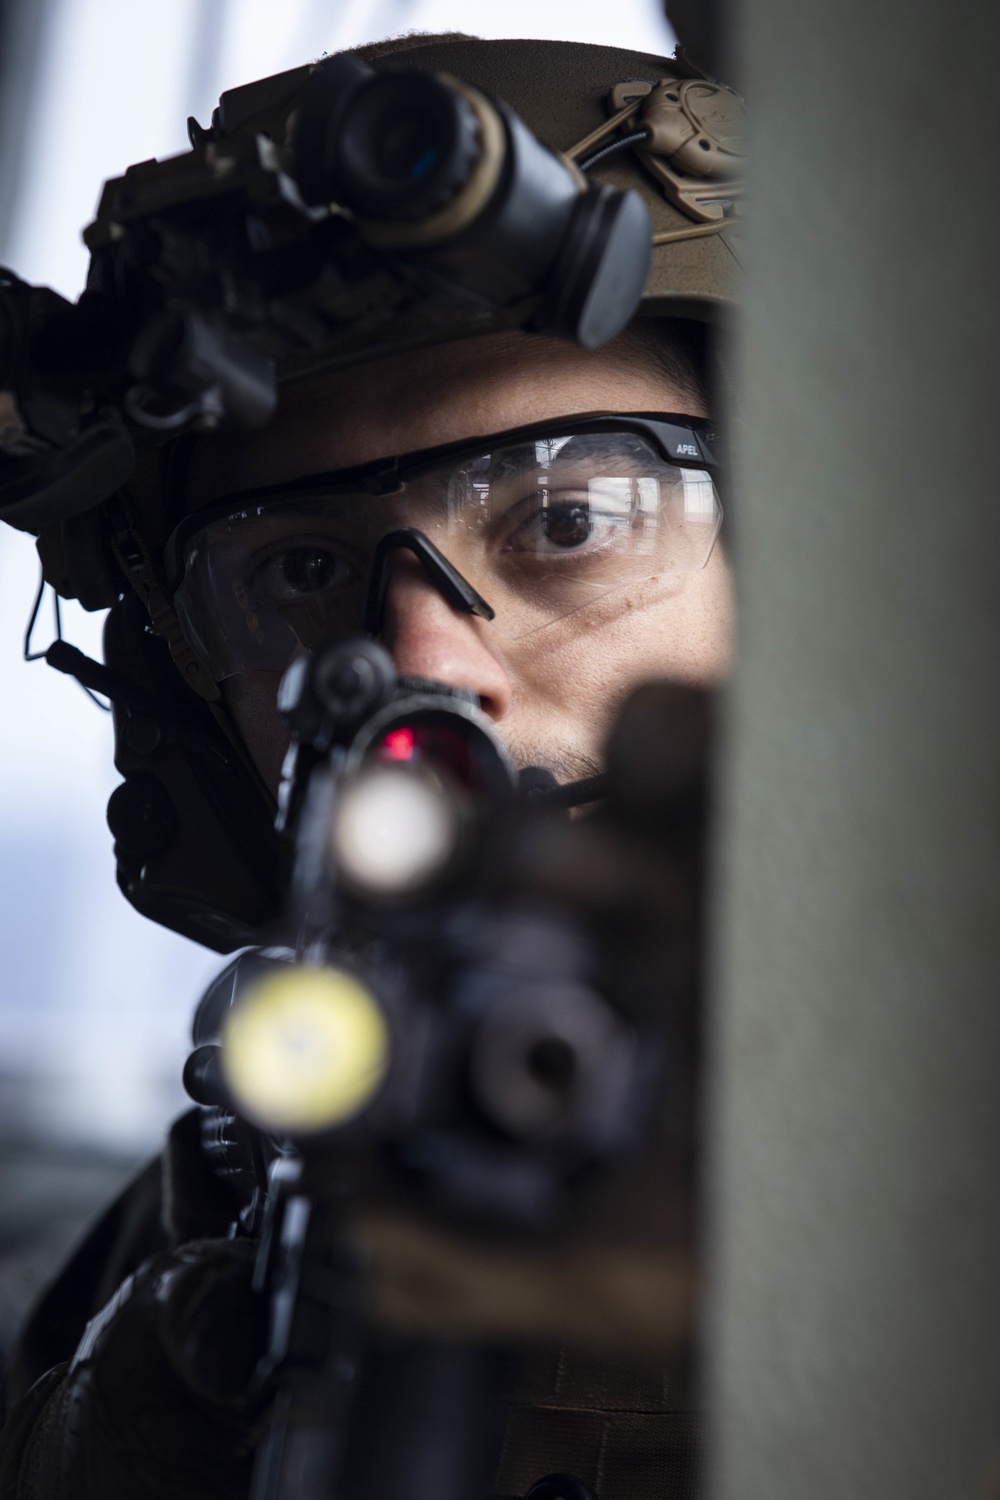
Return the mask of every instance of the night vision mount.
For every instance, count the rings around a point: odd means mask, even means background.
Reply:
[[[638,307],[649,264],[652,231],[642,195],[590,181],[573,161],[543,145],[505,104],[445,74],[370,68],[355,55],[343,54],[225,93],[209,130],[189,121],[191,151],[166,160],[141,162],[106,184],[96,217],[83,236],[93,256],[86,290],[76,304],[0,272],[0,519],[32,533],[82,514],[107,500],[130,476],[138,453],[183,433],[227,423],[250,428],[264,425],[275,411],[279,382],[355,361],[378,330],[391,321],[397,348],[438,341],[452,325],[470,331],[512,327],[548,332],[595,348],[620,333]]]

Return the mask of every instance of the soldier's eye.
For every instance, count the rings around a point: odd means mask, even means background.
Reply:
[[[276,603],[290,603],[341,587],[352,580],[355,572],[342,556],[326,547],[312,543],[287,548],[273,554],[256,570],[255,586]]]
[[[517,523],[504,542],[504,551],[537,556],[549,556],[589,553],[613,543],[624,522],[627,529],[628,517],[609,513],[602,507],[596,507],[585,498],[557,501],[547,494],[543,502],[530,508],[520,507]]]
[[[557,548],[578,548],[590,539],[593,531],[593,524],[589,506],[582,504],[572,504],[546,509],[540,517],[541,533]]]

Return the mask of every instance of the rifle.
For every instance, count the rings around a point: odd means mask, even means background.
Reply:
[[[485,1490],[507,1347],[519,1337],[617,1328],[633,1339],[680,1339],[690,1279],[690,1159],[703,748],[700,708],[636,709],[609,761],[609,782],[558,788],[539,770],[519,774],[473,701],[440,685],[399,679],[378,646],[359,640],[293,663],[280,695],[293,739],[278,820],[295,851],[292,901],[268,942],[202,1003],[186,1083],[205,1110],[205,1143],[219,1168],[247,1190],[236,1232],[259,1240],[256,1287],[269,1306],[269,1339],[256,1384],[272,1415],[259,1451],[254,1500],[281,1495],[463,1500]],[[402,349],[470,330],[543,330],[595,348],[627,326],[645,286],[652,231],[641,193],[614,189],[536,139],[504,103],[443,75],[383,69],[344,55],[224,94],[209,130],[190,121],[191,151],[169,161],[140,163],[107,184],[86,241],[93,254],[87,290],[76,305],[0,272],[0,520],[39,533],[46,579],[90,609],[119,604],[123,570],[145,602],[193,688],[213,704],[219,692],[174,615],[139,521],[115,496],[161,444],[226,423],[253,428],[271,419],[281,382],[352,363],[380,332]],[[162,780],[143,764],[112,809],[124,888],[135,903],[193,935],[225,944],[253,927],[268,899],[236,902],[242,926],[205,899],[212,927],[148,877],[177,816]],[[206,779],[205,817],[216,811],[219,762],[240,835],[249,821],[233,744],[131,680],[136,661],[104,667],[59,642],[45,655],[153,733],[192,753]],[[669,786],[657,761],[681,723],[691,730]],[[630,1260],[593,1228],[630,1215]],[[608,791],[600,811],[571,821],[565,810]],[[583,1292],[563,1299],[568,1266]],[[421,549],[417,534],[382,540]]]
[[[610,744],[607,777],[562,787],[537,767],[518,773],[471,693],[395,673],[390,656],[372,640],[359,638],[295,660],[283,679],[278,702],[291,731],[278,822],[296,848],[290,908],[266,949],[246,956],[223,996],[211,991],[200,1011],[184,1081],[205,1110],[205,1139],[217,1168],[243,1181],[245,1205],[238,1233],[260,1236],[253,1287],[269,1302],[269,1340],[255,1379],[269,1412],[256,1464],[252,1500],[466,1500],[489,1493],[512,1340],[552,1332],[592,1336],[609,1317],[607,1284],[618,1281],[611,1340],[675,1347],[686,1331],[691,1259],[691,1154],[697,1043],[696,996],[707,717],[704,695],[678,688],[647,687],[628,704]],[[580,1250],[592,1267],[587,1298],[555,1298],[550,1319],[497,1294],[498,1273],[536,1299],[540,1264],[558,1289],[560,1264],[579,1281]],[[537,1494],[576,1500],[586,1492],[569,1476],[549,1476]],[[570,818],[568,808],[600,799],[586,817]]]

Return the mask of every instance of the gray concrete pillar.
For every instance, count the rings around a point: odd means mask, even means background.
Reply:
[[[711,1171],[712,1271],[707,1361],[714,1434],[710,1500],[947,1500],[1000,1495],[1000,316],[1000,7],[987,0],[743,0],[743,78],[756,130],[748,256],[751,293],[738,356],[744,408],[734,509],[742,616],[740,665],[730,704],[720,843]]]

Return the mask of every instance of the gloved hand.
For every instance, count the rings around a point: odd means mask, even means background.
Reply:
[[[250,1381],[266,1339],[267,1303],[250,1289],[255,1247],[250,1241],[201,1240],[152,1258],[123,1283],[109,1304],[90,1322],[72,1361],[39,1381],[14,1411],[0,1441],[0,1500],[246,1500],[251,1476],[257,1412]]]

